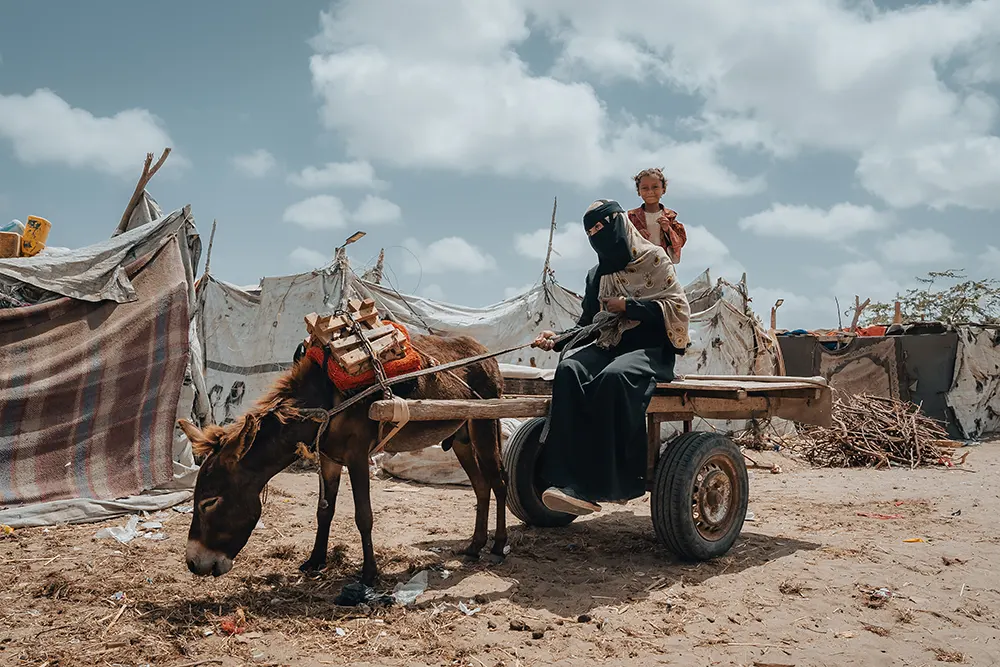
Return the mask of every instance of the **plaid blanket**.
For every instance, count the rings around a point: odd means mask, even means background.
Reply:
[[[127,303],[104,302],[92,303],[66,298],[24,308],[0,310],[0,505],[17,505],[79,497],[109,500],[140,493],[172,480],[172,453],[175,417],[188,359],[188,301],[185,271],[176,235],[154,253],[126,268],[140,299]]]

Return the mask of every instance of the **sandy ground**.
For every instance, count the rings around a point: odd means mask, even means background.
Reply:
[[[385,590],[429,567],[431,588],[411,607],[365,609],[337,607],[333,599],[360,569],[360,550],[349,489],[341,489],[330,568],[318,577],[306,578],[297,571],[313,540],[316,478],[311,474],[285,472],[276,478],[259,527],[231,573],[219,579],[197,579],[187,572],[182,556],[190,514],[164,512],[165,541],[137,540],[127,545],[92,538],[104,524],[20,530],[0,544],[0,664],[63,667],[70,665],[461,665],[478,666],[553,665],[931,665],[947,662],[981,665],[1000,664],[1000,579],[992,563],[1000,558],[1000,442],[972,448],[964,471],[937,469],[886,471],[813,469],[775,453],[753,456],[762,462],[781,462],[783,474],[754,470],[750,508],[756,514],[729,555],[719,561],[694,565],[677,563],[655,540],[646,499],[611,508],[562,529],[527,529],[512,518],[512,552],[503,564],[469,563],[451,555],[471,534],[474,501],[470,489],[417,486],[390,480],[374,482],[375,540]],[[247,619],[244,633],[227,637],[222,621],[235,615]],[[858,512],[902,516],[893,520],[859,516]],[[470,617],[457,609],[459,602],[476,611]]]

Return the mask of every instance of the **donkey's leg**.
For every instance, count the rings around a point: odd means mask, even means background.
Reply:
[[[321,464],[320,487],[320,493],[317,509],[317,530],[313,549],[309,559],[300,566],[301,571],[318,571],[326,568],[329,536],[331,523],[334,516],[337,496],[341,481],[342,465],[335,463],[324,456],[320,455]]]
[[[490,488],[477,462],[476,454],[471,442],[467,425],[463,425],[461,429],[453,436],[453,448],[463,468],[469,477],[476,496],[476,513],[474,533],[470,544],[463,554],[473,558],[478,558],[480,552],[486,544],[488,537],[488,524],[490,493]]]
[[[367,453],[363,456],[355,457],[348,463],[348,467],[355,508],[355,521],[361,537],[363,553],[363,564],[361,578],[361,583],[367,586],[373,586],[377,577],[377,565],[374,553],[372,536],[373,516],[370,493],[370,483]]]
[[[499,422],[495,420],[472,420],[470,424],[470,434],[479,468],[486,482],[492,490],[496,503],[496,523],[494,543],[490,553],[499,558],[503,558],[508,539],[506,524],[506,497],[507,493],[506,480],[501,461],[499,436]]]

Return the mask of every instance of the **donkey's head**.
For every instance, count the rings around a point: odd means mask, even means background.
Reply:
[[[234,423],[224,427],[210,425],[202,429],[183,419],[178,422],[190,441],[195,454],[206,457],[200,467],[194,490],[194,510],[187,543],[186,558],[188,568],[197,575],[223,575],[231,569],[236,556],[246,544],[261,515],[262,508],[261,495],[269,479],[293,462],[297,456],[297,442],[312,442],[320,424],[302,414],[300,406],[328,407],[330,398],[322,395],[323,385],[316,382],[309,362],[300,364],[251,410]]]
[[[233,560],[247,542],[260,517],[262,509],[260,495],[269,478],[260,466],[249,465],[245,458],[258,439],[264,440],[267,435],[261,433],[262,418],[251,412],[227,429],[211,425],[202,430],[184,419],[178,422],[189,439],[196,454],[206,457],[201,465],[194,490],[194,511],[189,533],[186,554],[188,568],[197,575],[223,575],[231,569]]]

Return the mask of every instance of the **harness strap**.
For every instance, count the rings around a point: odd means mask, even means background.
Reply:
[[[381,452],[387,444],[408,422],[410,418],[408,404],[406,400],[397,396],[393,396],[391,400],[393,409],[391,421],[393,426],[389,433],[385,435],[369,453],[369,458]]]

